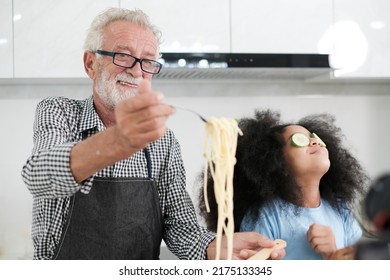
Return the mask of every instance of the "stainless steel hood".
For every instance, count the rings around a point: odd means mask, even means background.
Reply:
[[[161,61],[164,65],[160,73],[154,77],[157,79],[298,79],[302,79],[315,77],[321,75],[328,75],[331,71],[329,63],[329,56],[324,54],[278,54],[238,53],[162,53]]]

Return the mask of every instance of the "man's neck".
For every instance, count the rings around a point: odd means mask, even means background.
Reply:
[[[99,96],[95,94],[93,97],[94,105],[96,111],[98,115],[102,121],[105,126],[105,127],[109,127],[115,125],[116,121],[115,118],[115,114],[114,109],[109,109],[105,106],[103,104],[100,100]]]

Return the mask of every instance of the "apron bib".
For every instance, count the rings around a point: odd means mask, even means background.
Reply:
[[[125,259],[134,260],[159,258],[163,227],[161,210],[155,184],[151,176],[151,170],[150,157],[148,151],[144,149],[147,161],[149,178],[121,178],[95,177],[89,194],[84,194],[79,191],[71,197],[70,208],[67,221],[63,231],[61,239],[56,251],[54,259]]]

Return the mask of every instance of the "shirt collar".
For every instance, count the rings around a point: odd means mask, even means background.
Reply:
[[[80,124],[80,132],[86,131],[89,130],[94,129],[98,131],[102,131],[106,128],[105,127],[103,123],[99,117],[94,107],[93,102],[93,97],[91,96],[84,100],[85,104],[83,108],[81,113]]]

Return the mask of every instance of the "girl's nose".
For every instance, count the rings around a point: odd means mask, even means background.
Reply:
[[[311,146],[315,146],[318,145],[319,146],[320,144],[319,140],[315,138],[311,138],[310,141],[311,139],[310,144]]]

